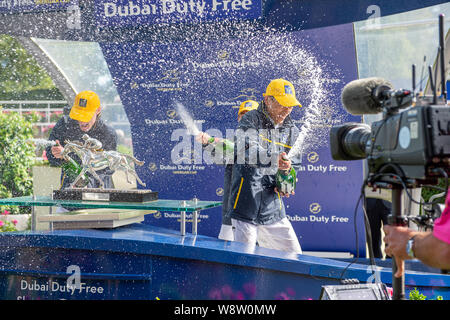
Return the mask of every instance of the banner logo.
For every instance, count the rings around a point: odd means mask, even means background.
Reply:
[[[308,162],[312,163],[316,163],[319,159],[319,155],[317,154],[318,153],[313,151],[311,152],[307,155],[307,158]]]
[[[258,91],[256,88],[245,88],[241,90],[240,90],[238,95],[227,99],[225,100],[217,100],[215,103],[218,106],[226,106],[230,107],[234,109],[238,109],[241,103],[247,100],[252,100],[257,101]],[[205,102],[205,106],[210,107],[214,105],[214,101],[212,100],[208,100]]]
[[[314,214],[316,214],[320,212],[321,211],[321,207],[319,203],[311,203],[309,207],[309,211]]]
[[[146,82],[140,84],[134,83],[130,84],[132,89],[137,89],[139,86],[145,89],[151,90],[152,89],[159,91],[163,91],[167,92],[174,91],[181,91],[189,85],[188,81],[182,82],[180,78],[180,70],[176,69],[170,69],[161,71],[161,76],[154,80]]]
[[[171,119],[175,119],[177,117],[177,113],[176,110],[172,109],[170,109],[166,111],[166,115]]]
[[[224,50],[220,51],[219,51],[217,56],[218,58],[218,59],[222,60],[226,60],[230,58],[230,53]]]
[[[157,1],[141,0],[127,1],[129,0],[114,0],[110,1],[96,0],[95,4],[98,24],[104,26],[150,25],[161,23],[198,23],[202,21],[234,20],[257,19],[261,17],[262,13],[262,0],[235,0],[231,1],[227,0],[161,0]]]
[[[223,196],[224,194],[224,189],[220,187],[216,189],[216,195],[219,196]]]
[[[155,219],[159,219],[163,216],[162,215],[160,211],[158,211],[154,213],[153,216]]]

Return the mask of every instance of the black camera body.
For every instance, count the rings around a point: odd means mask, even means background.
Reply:
[[[450,107],[446,105],[430,105],[422,100],[422,104],[394,114],[388,112],[383,120],[373,122],[371,126],[360,123],[349,123],[331,128],[330,135],[330,143],[333,160],[348,160],[367,159],[369,175],[386,174],[391,173],[409,179],[420,181],[428,181],[443,175],[436,169],[440,168],[450,172]]]

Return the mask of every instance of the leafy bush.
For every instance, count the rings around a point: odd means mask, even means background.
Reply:
[[[411,290],[409,293],[409,300],[427,300],[427,296],[426,296],[419,292],[417,288],[414,288],[414,290]],[[443,297],[441,296],[437,296],[435,300],[443,300]]]
[[[445,190],[445,179],[442,179],[442,178],[438,180],[438,184],[435,186],[434,187],[436,188],[428,187],[423,187],[422,190],[422,196],[425,202],[428,202],[431,196],[441,193]],[[441,198],[436,201],[443,204],[445,203],[445,198]],[[441,188],[442,190],[437,189],[437,188]]]
[[[32,121],[26,119],[16,112],[5,112],[0,108],[0,198],[26,196],[32,194],[32,176],[31,169],[34,163],[35,156],[34,147],[25,141],[32,138]],[[2,209],[7,209],[12,213],[28,213],[30,208],[18,208],[14,206],[2,207]]]
[[[0,220],[0,232],[6,232],[17,231],[16,224],[17,226],[17,220],[7,221]],[[6,216],[10,213],[6,210],[2,212],[1,215]]]
[[[414,290],[411,290],[409,293],[409,300],[426,300],[426,296],[420,293],[417,289],[418,288],[414,288]]]
[[[1,220],[0,221],[0,232],[10,232],[17,231],[16,224],[17,222],[18,221],[14,220],[11,222],[7,221],[5,222]],[[15,221],[16,223],[14,223]]]

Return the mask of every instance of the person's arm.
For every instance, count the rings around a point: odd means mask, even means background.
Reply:
[[[414,238],[414,242],[413,249],[415,257],[420,260],[426,265],[441,269],[450,269],[450,244],[442,241],[435,237],[430,231],[426,233],[418,233]]]
[[[417,257],[426,264],[441,269],[450,269],[450,193],[447,193],[446,204],[445,208],[440,217],[434,221],[433,232],[426,235],[418,234],[414,239],[414,245],[413,249]]]
[[[210,142],[211,136],[205,132],[200,132],[196,137],[195,135],[195,140],[200,143],[201,143],[203,147],[207,147],[206,146],[211,143]]]
[[[404,273],[403,260],[413,259],[411,258],[406,250],[408,241],[414,237],[414,243],[412,249],[414,253],[414,256],[425,264],[429,266],[441,269],[450,269],[450,244],[442,241],[433,236],[432,232],[420,232],[414,231],[406,227],[392,226],[386,225],[384,228],[385,236],[384,241],[386,245],[385,250],[386,254],[395,257],[398,269],[396,275],[394,276],[399,277]]]
[[[64,142],[64,131],[65,127],[63,123],[59,120],[56,125],[54,127],[51,133],[50,132],[49,140],[54,141],[59,141],[58,145],[56,146],[50,146],[46,148],[46,155],[49,162],[52,166],[61,166],[64,160],[58,156],[63,151],[61,150],[57,152],[57,149],[63,149],[63,147],[61,146]]]
[[[261,132],[264,132],[264,129],[260,128],[259,118],[254,113],[248,112],[241,119],[239,123],[234,137],[235,159],[239,164],[244,164],[252,166],[267,167],[272,167],[272,161],[268,157],[270,153],[266,146],[263,145],[262,141]],[[265,161],[260,161],[262,156]],[[265,160],[264,156],[267,156]]]
[[[279,178],[278,175],[281,174],[284,176],[290,175],[289,180],[295,178],[297,181],[296,174],[299,169],[301,162],[301,153],[297,152],[291,153],[288,159],[287,152],[291,151],[293,146],[299,135],[299,131],[296,126],[292,126],[290,129],[289,141],[288,142],[289,147],[285,147],[285,152],[280,153],[278,160],[278,165],[277,182]],[[276,186],[275,191],[284,197],[288,197],[295,194],[295,190],[292,190],[290,193],[280,192]],[[295,184],[293,187],[295,188]]]
[[[301,164],[301,152],[302,150],[295,151],[291,153],[292,148],[299,137],[300,133],[299,129],[295,126],[294,126],[290,128],[291,132],[289,142],[289,144],[291,148],[287,151],[290,153],[291,166],[295,169],[296,172],[300,172],[299,171]]]
[[[231,163],[233,162],[234,154],[234,143],[230,140],[224,138],[220,138],[212,136],[205,132],[200,132],[195,138],[196,141],[201,144],[205,152],[204,154],[209,156],[214,164],[221,165]],[[210,164],[209,158],[205,158],[206,163]]]

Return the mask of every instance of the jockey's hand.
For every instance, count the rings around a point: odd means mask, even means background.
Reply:
[[[52,146],[51,148],[51,152],[55,158],[60,159],[64,158],[63,157],[62,154],[64,150],[64,147],[61,146],[59,140],[56,140],[56,145]]]
[[[291,160],[288,159],[286,153],[284,152],[280,154],[278,158],[278,168],[279,170],[286,171],[290,170],[291,166]]]
[[[204,145],[207,145],[209,140],[211,137],[210,135],[204,132],[200,132],[195,138],[196,141]]]

